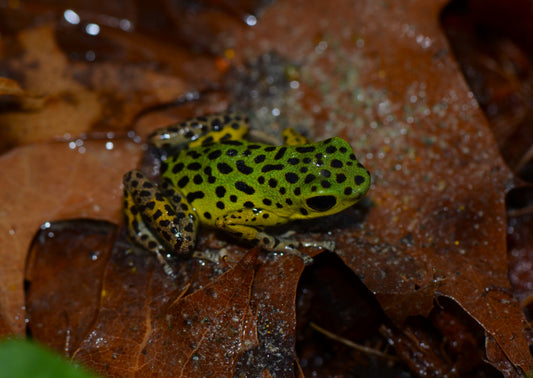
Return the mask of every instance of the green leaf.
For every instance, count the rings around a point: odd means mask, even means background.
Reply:
[[[69,362],[63,357],[52,351],[31,341],[11,339],[0,342],[0,365],[3,376],[14,378],[24,378],[28,377],[37,378],[71,378],[92,378],[97,377],[88,372],[83,368],[73,363]]]

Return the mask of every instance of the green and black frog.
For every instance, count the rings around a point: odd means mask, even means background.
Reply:
[[[172,272],[165,259],[172,255],[189,254],[193,251],[199,226],[207,226],[228,232],[236,238],[250,241],[269,251],[287,252],[302,257],[307,264],[313,260],[297,248],[311,246],[334,250],[334,242],[305,242],[273,236],[266,231],[269,227],[283,225],[295,220],[322,217],[340,212],[358,202],[369,190],[371,179],[370,173],[357,159],[349,143],[337,136],[314,143],[292,129],[286,129],[283,134],[284,145],[271,145],[247,141],[248,121],[245,116],[229,113],[199,117],[158,130],[148,138],[151,144],[162,149],[180,147],[177,152],[164,157],[161,166],[159,183],[155,184],[140,170],[132,170],[124,176],[124,204],[129,236],[137,244],[157,254],[167,272]]]

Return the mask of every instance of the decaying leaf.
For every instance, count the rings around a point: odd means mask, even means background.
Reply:
[[[189,295],[183,296],[182,291],[172,286],[158,265],[154,271],[142,269],[143,264],[155,262],[142,256],[129,256],[130,264],[114,265],[115,261],[124,261],[124,250],[113,254],[102,288],[102,298],[94,328],[72,356],[103,373],[115,376],[133,375],[142,376],[154,374],[159,375],[189,376],[193,373],[203,375],[230,375],[237,355],[246,347],[245,319],[249,319],[249,309],[250,291],[254,276],[254,264],[257,252],[248,254],[240,263],[202,288]],[[123,340],[127,340],[125,349]]]
[[[111,250],[118,228],[109,222],[85,220],[57,222],[46,226],[38,233],[32,246],[25,271],[26,312],[31,328],[32,337],[51,348],[68,356],[78,347],[92,328],[99,309],[103,274],[110,258]],[[56,295],[61,291],[65,295]]]
[[[0,51],[4,57],[3,68],[8,70],[14,77],[22,77],[20,84],[28,91],[42,97],[42,106],[30,109],[17,107],[0,111],[0,121],[2,141],[0,148],[4,150],[14,145],[41,142],[55,138],[67,138],[97,131],[122,131],[131,126],[139,112],[148,107],[174,101],[187,92],[194,89],[188,83],[198,80],[193,76],[186,76],[186,81],[175,75],[169,74],[138,64],[131,64],[124,66],[122,62],[71,62],[58,45],[53,24],[23,30],[9,43],[0,44]],[[201,67],[207,64],[204,59],[176,52],[176,54],[164,54],[168,61],[172,56],[174,66],[178,66],[179,62],[188,61],[181,66],[194,65]],[[152,47],[156,56],[163,53],[158,50],[170,48],[160,43],[144,44],[146,51]],[[123,48],[129,47],[130,39],[119,41]],[[190,73],[186,70],[180,67],[184,75]],[[18,44],[16,50],[11,43]],[[212,70],[214,76],[218,73]]]

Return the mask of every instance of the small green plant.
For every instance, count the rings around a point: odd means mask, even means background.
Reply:
[[[17,339],[8,339],[0,342],[0,375],[12,378],[25,378],[29,377],[36,378],[94,378],[97,376],[90,373],[84,368],[68,361],[62,356],[38,344],[27,340]]]

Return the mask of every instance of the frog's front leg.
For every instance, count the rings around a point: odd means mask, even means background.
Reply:
[[[255,228],[254,224],[265,226],[273,226],[286,223],[286,220],[277,215],[263,210],[245,209],[229,213],[221,217],[217,218],[215,223],[217,228],[224,230],[232,234],[236,237],[251,241],[269,251],[273,251],[284,252],[295,255],[301,258],[306,266],[313,262],[312,258],[297,249],[301,247],[315,247],[322,248],[333,251],[335,247],[335,242],[309,242],[280,238],[268,234]]]
[[[173,191],[165,189],[168,184],[163,183],[160,188],[156,186],[140,171],[132,170],[123,177],[124,188],[124,198],[125,204],[124,208],[129,236],[134,242],[148,250],[154,252],[163,265],[166,273],[172,276],[172,270],[165,258],[172,254],[180,255],[190,253],[194,247],[196,237],[197,223],[196,216],[190,211],[188,206],[180,196]]]

